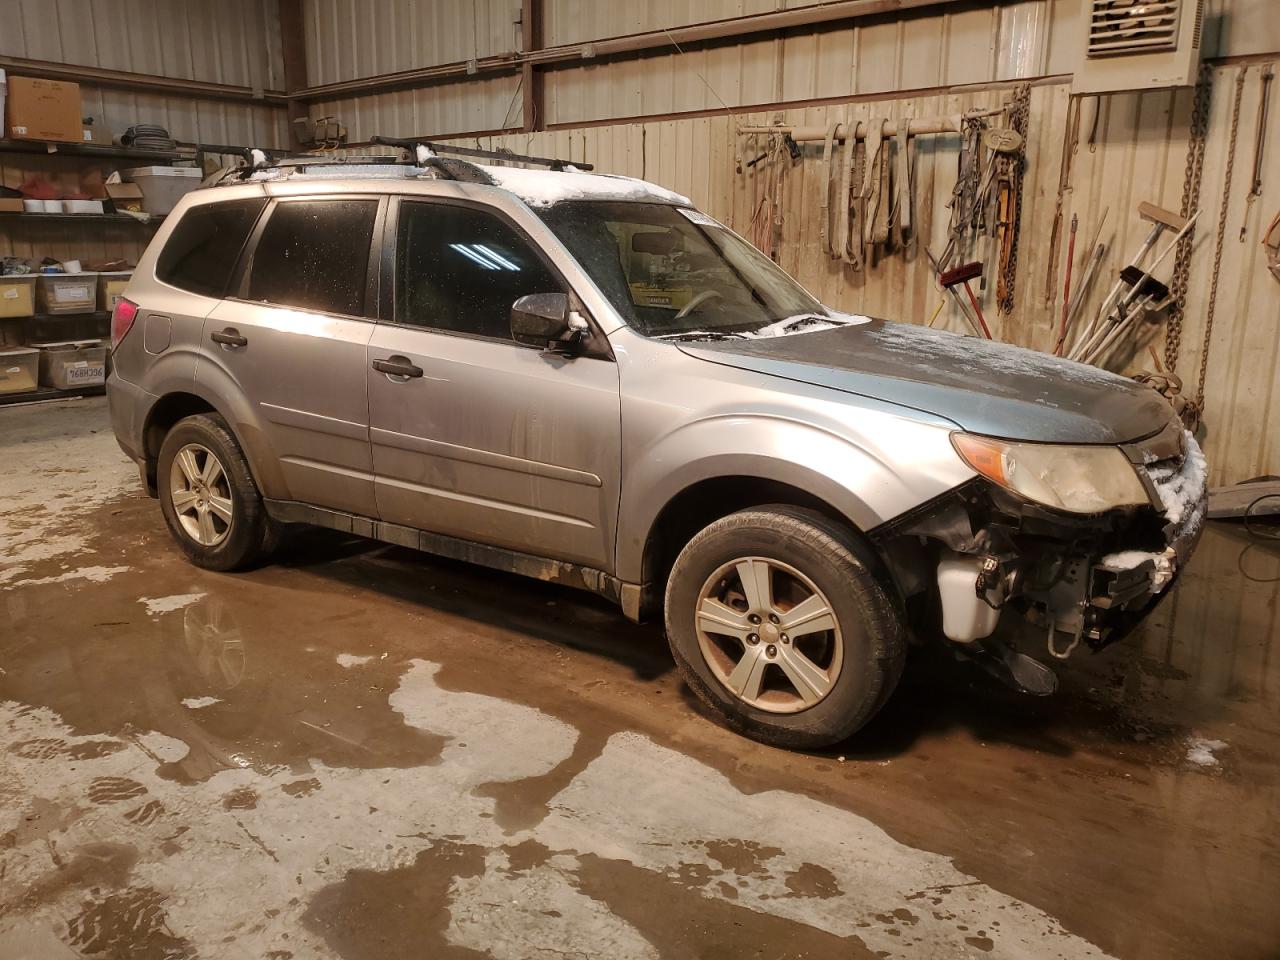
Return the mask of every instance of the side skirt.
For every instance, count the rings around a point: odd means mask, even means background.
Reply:
[[[294,501],[264,499],[264,504],[271,518],[282,523],[303,523],[335,530],[507,572],[514,573],[595,593],[619,605],[627,619],[639,622],[642,585],[628,583],[597,569],[469,541]]]

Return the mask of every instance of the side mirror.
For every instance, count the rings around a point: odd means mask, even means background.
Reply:
[[[518,343],[542,347],[550,352],[568,355],[574,353],[587,332],[587,328],[576,314],[571,312],[568,296],[562,292],[523,295],[512,305],[510,321],[512,337]]]

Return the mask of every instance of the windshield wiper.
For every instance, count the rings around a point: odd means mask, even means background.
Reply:
[[[652,339],[672,341],[688,341],[734,339],[746,339],[745,335],[740,333],[721,331],[684,331],[656,336]]]

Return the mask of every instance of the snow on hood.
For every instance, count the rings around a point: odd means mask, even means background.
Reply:
[[[513,193],[532,206],[549,206],[560,201],[572,199],[641,200],[689,205],[689,199],[679,194],[643,180],[627,177],[576,172],[572,173],[480,165],[498,186]]]

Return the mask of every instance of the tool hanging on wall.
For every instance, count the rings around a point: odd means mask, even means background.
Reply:
[[[1269,63],[1264,69],[1260,79],[1260,95],[1256,121],[1251,184],[1246,200],[1246,207],[1239,234],[1239,242],[1245,243],[1251,211],[1256,201],[1262,194],[1262,185],[1265,138],[1268,116],[1270,89],[1274,74],[1273,66]]]
[[[1201,67],[1196,86],[1188,142],[1180,215],[1188,218],[1199,206],[1205,148],[1208,133],[1209,105],[1212,90],[1213,68],[1205,62]],[[1182,321],[1184,317],[1195,233],[1194,229],[1187,234],[1177,252],[1170,283],[1172,301],[1165,329],[1165,368],[1171,373],[1175,372],[1180,353]]]
[[[1017,269],[1017,250],[1021,221],[1022,183],[1025,170],[1025,149],[1030,107],[1030,84],[1023,84],[1017,88],[1007,108],[1008,127],[1019,135],[1016,149],[997,150],[998,203],[999,221],[997,226],[999,243],[999,267],[997,289],[997,302],[999,310],[1006,315],[1012,312],[1015,304],[1015,285]]]
[[[980,136],[986,125],[983,118],[1003,113],[1002,109],[975,109],[964,114],[933,118],[878,119],[857,121],[850,118],[821,127],[741,125],[739,135],[769,135],[771,146],[745,165],[755,175],[764,192],[752,218],[751,238],[767,252],[773,250],[764,223],[780,215],[779,194],[782,188],[773,182],[779,139],[794,159],[804,142],[821,141],[821,160],[827,183],[820,202],[819,243],[824,254],[860,270],[870,250],[910,250],[919,233],[916,205],[916,138],[926,134],[961,133],[973,141],[979,159],[981,153]],[[973,195],[965,207],[976,210],[980,185],[975,183],[966,188]],[[947,263],[954,257],[954,244],[948,243]]]
[[[1245,81],[1249,70],[1249,66],[1241,66],[1236,78],[1227,157],[1215,237],[1213,265],[1206,309],[1204,334],[1201,348],[1197,389],[1194,403],[1198,420],[1204,409],[1206,382],[1216,309],[1227,220],[1230,202],[1242,99]]]

